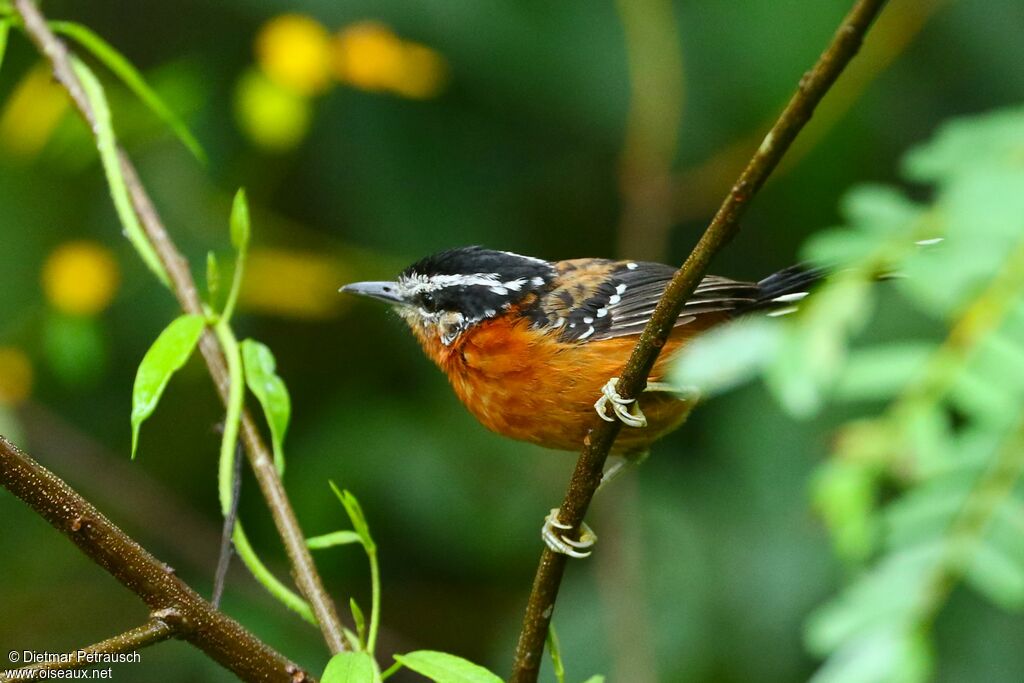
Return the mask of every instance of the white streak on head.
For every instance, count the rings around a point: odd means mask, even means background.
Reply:
[[[538,276],[531,279],[531,285],[539,287],[545,285],[545,280],[541,277]]]
[[[934,238],[919,240],[914,243],[919,246],[928,246],[936,244],[942,242],[944,238],[938,237]]]
[[[635,270],[638,266],[638,264],[634,262],[629,262],[626,264],[626,268],[630,270]]]

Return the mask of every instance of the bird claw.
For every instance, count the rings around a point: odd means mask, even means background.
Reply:
[[[572,539],[559,532],[569,530],[573,527],[559,521],[558,517],[559,509],[554,507],[545,519],[542,529],[542,538],[548,548],[554,552],[566,555],[573,558],[581,559],[590,556],[592,548],[597,540],[597,536],[587,524],[581,524],[578,540]]]
[[[602,395],[594,405],[596,411],[603,420],[614,423],[616,417],[628,426],[638,428],[647,427],[647,421],[645,416],[634,399],[626,399],[619,395],[616,389],[617,377],[612,377],[602,388]],[[608,416],[607,409],[610,403],[615,417]]]

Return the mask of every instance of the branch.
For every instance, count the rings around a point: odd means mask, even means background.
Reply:
[[[838,28],[831,42],[812,69],[801,78],[798,88],[723,202],[696,246],[670,282],[637,343],[615,388],[625,398],[634,398],[645,388],[647,378],[685,303],[701,280],[712,257],[738,233],[738,222],[750,202],[814,112],[815,107],[859,49],[867,29],[884,4],[886,0],[858,0]],[[522,683],[537,681],[546,636],[568,557],[544,548],[533,584],[516,650],[511,681]],[[588,434],[560,510],[559,521],[578,529],[601,479],[604,463],[622,425],[619,421],[603,422],[595,419],[597,426]]]
[[[269,452],[251,415],[245,410],[242,417],[242,440],[258,483],[286,549],[298,589],[309,602],[331,652],[335,653],[346,649],[342,626],[335,607],[324,587],[305,542],[305,538]],[[205,315],[188,263],[168,235],[127,154],[119,149],[122,170],[133,206],[147,235],[169,275],[173,292],[184,312],[190,314]],[[95,118],[81,85],[70,64],[67,48],[53,33],[32,0],[15,0],[15,6],[24,21],[25,31],[51,63],[57,80],[69,93],[77,109],[90,127],[94,129]],[[200,342],[200,348],[222,400],[227,404],[230,380],[224,356],[213,332],[207,328]]]
[[[192,644],[243,680],[252,682],[287,681],[294,683],[313,680],[306,672],[261,641],[237,622],[217,610],[174,574],[173,569],[157,559],[117,527],[61,479],[0,436],[0,484],[23,501],[73,542],[79,549],[127,588],[139,596],[152,611],[152,617],[171,631],[165,637],[173,635]],[[159,633],[157,625],[151,624],[152,639]],[[126,636],[120,636],[93,647],[104,646]]]
[[[71,652],[56,661],[40,663],[20,668],[17,674],[9,678],[13,680],[34,680],[39,677],[38,672],[42,671],[78,669],[105,662],[101,656],[132,652],[163,641],[175,635],[175,631],[170,625],[154,614],[147,622],[136,628],[103,641]]]

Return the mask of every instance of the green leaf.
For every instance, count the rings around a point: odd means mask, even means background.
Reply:
[[[102,165],[106,175],[111,195],[125,234],[148,267],[164,284],[169,286],[169,280],[163,265],[139,222],[131,201],[129,191],[121,169],[120,156],[112,124],[110,112],[103,89],[93,72],[81,60],[71,57],[72,66],[81,83],[94,114],[96,143]]]
[[[240,188],[236,193],[233,201],[230,219],[230,232],[232,244],[238,252],[244,252],[248,247],[251,233],[249,209],[244,188]]]
[[[394,659],[406,667],[420,674],[437,683],[502,683],[502,679],[486,669],[467,660],[447,653],[425,650],[421,650],[402,655],[395,655]]]
[[[11,24],[11,19],[8,17],[0,18],[0,67],[2,67],[8,39],[9,31]]]
[[[342,530],[306,539],[306,544],[309,549],[323,549],[341,545],[357,543],[361,543],[362,539],[359,534],[354,531],[348,530]]]
[[[333,656],[330,660],[320,679],[322,683],[374,683],[380,679],[373,659],[369,654],[362,652],[343,652]]]
[[[1008,610],[1020,610],[1024,605],[1024,565],[1019,558],[1014,558],[991,543],[979,539],[975,547],[971,548],[971,557],[964,577],[968,583],[995,603]]]
[[[780,321],[763,317],[750,317],[719,326],[699,336],[684,347],[677,357],[670,375],[670,380],[677,388],[690,390],[695,387],[703,397],[720,393],[744,383],[759,373],[776,355],[782,335]]]
[[[923,342],[895,342],[884,345],[851,351],[834,389],[834,397],[846,400],[859,401],[888,400],[892,398],[919,374],[935,348],[934,344]]]
[[[366,622],[365,617],[354,597],[349,599],[350,609],[355,623],[359,641],[364,649],[365,648],[366,642]]]
[[[246,535],[240,522],[237,522],[233,531],[232,540],[239,557],[255,578],[270,594],[284,605],[295,612],[306,621],[311,624],[316,625],[317,621],[308,603],[300,596],[281,582],[265,565],[255,552]]]
[[[290,397],[284,382],[276,373],[276,360],[268,347],[254,340],[248,339],[242,342],[241,347],[246,383],[261,405],[270,428],[275,462],[279,474],[283,474],[285,466],[283,443],[288,428],[291,411]]]
[[[329,484],[337,497],[344,507],[356,532],[359,536],[364,547],[368,553],[372,553],[376,551],[376,547],[371,535],[361,507],[358,501],[352,493],[346,490],[342,491],[336,486],[332,480]]]
[[[595,674],[586,680],[584,683],[605,683],[605,675]]]
[[[161,119],[200,162],[206,163],[206,153],[183,121],[171,110],[148,84],[137,69],[121,53],[90,29],[78,23],[65,21],[53,21],[48,23],[53,31],[71,38],[88,50],[108,68],[155,114]]]
[[[205,324],[203,317],[196,315],[183,315],[172,322],[159,336],[144,356],[138,368],[133,390],[131,419],[132,433],[132,458],[134,459],[137,450],[139,431],[142,423],[153,413],[168,382],[174,373],[183,366],[191,355],[203,331]]]

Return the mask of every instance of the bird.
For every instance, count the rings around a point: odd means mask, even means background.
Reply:
[[[759,311],[776,316],[792,312],[822,273],[798,264],[753,283],[710,275],[703,278],[683,308],[649,376],[646,390],[637,399],[623,399],[615,390],[616,379],[677,268],[655,262],[586,258],[554,261],[476,246],[446,249],[411,264],[392,281],[367,281],[344,285],[340,291],[389,303],[406,323],[428,357],[443,371],[461,402],[487,428],[501,435],[557,450],[579,450],[594,422],[594,411],[605,421],[621,420],[625,425],[610,453],[623,458],[604,473],[604,484],[626,464],[642,462],[654,442],[680,426],[698,401],[700,392],[664,382],[674,357],[692,338],[730,319]],[[597,535],[584,524],[577,539],[569,537],[555,507],[545,519],[541,537],[552,550],[577,558],[589,555]]]

